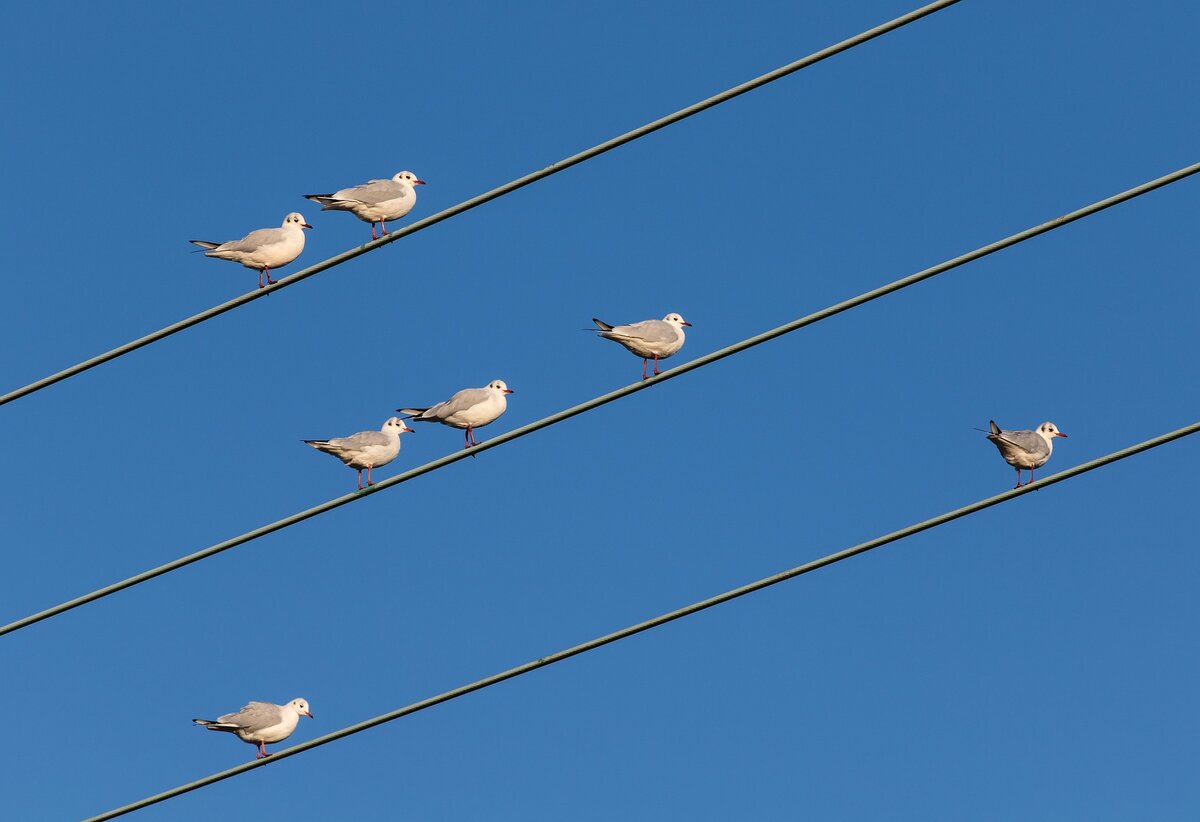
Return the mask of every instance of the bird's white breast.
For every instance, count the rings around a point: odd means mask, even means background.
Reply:
[[[493,421],[503,414],[506,408],[506,400],[504,394],[494,393],[485,400],[470,407],[456,412],[445,420],[452,425],[463,427],[481,427]]]

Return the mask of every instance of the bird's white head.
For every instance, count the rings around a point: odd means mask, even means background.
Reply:
[[[291,212],[284,219],[282,226],[286,228],[292,226],[311,229],[312,226],[306,222],[305,218],[298,212]]]
[[[1050,440],[1055,437],[1062,437],[1066,439],[1067,435],[1059,430],[1054,423],[1048,421],[1041,424],[1037,430],[1045,439]]]
[[[384,424],[381,430],[386,433],[394,431],[398,435],[402,433],[412,433],[415,431],[407,426],[405,422],[398,417],[390,417]]]
[[[309,710],[309,706],[306,700],[302,698],[295,698],[287,704],[298,714],[313,718],[313,716]]]
[[[509,389],[505,382],[501,380],[494,380],[487,385],[486,387],[493,390],[499,391],[505,395],[514,393],[513,390]]]
[[[676,313],[670,313],[663,318],[663,321],[678,327],[691,327],[691,323],[684,320],[680,314]]]
[[[424,181],[417,178],[416,175],[409,171],[401,171],[392,178],[395,183],[403,183],[411,186],[420,185],[426,185]]]

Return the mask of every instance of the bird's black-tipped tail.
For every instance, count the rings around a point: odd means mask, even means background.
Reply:
[[[400,414],[408,415],[407,418],[414,419],[427,411],[429,408],[399,408],[395,410]]]
[[[332,195],[326,195],[313,194],[309,195],[303,195],[305,199],[322,205],[322,210],[328,210],[330,203],[333,202]]]
[[[319,448],[322,446],[327,444],[329,440],[303,440],[301,441],[315,448]]]
[[[1001,430],[994,420],[990,420],[989,423],[990,435],[999,435],[1001,432]]]
[[[199,240],[189,240],[189,243],[195,244],[199,246],[203,249],[210,250],[219,247],[222,243]]]
[[[598,326],[601,331],[611,331],[615,327],[602,321],[597,318],[592,318],[593,322]]]

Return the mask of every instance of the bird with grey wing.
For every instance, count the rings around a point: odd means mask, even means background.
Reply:
[[[283,741],[293,733],[301,715],[312,718],[307,701],[298,697],[283,705],[252,701],[237,712],[221,716],[216,720],[193,719],[194,723],[209,730],[233,733],[243,741],[257,746],[256,759],[267,757],[269,753],[265,749],[265,744]]]
[[[464,389],[455,393],[448,400],[426,408],[399,408],[398,412],[408,415],[411,422],[437,422],[466,431],[464,449],[478,444],[474,437],[474,430],[489,424],[497,419],[505,412],[507,405],[507,395],[514,393],[503,380],[494,380],[484,387]]]
[[[647,369],[650,358],[654,360],[653,375],[657,376],[660,372],[658,366],[659,360],[668,358],[678,352],[685,342],[684,327],[691,327],[691,323],[687,322],[677,313],[670,313],[661,320],[646,320],[630,324],[613,326],[596,318],[592,318],[599,330],[599,336],[617,342],[635,355],[643,358],[643,380],[648,379]]]
[[[382,232],[380,236],[387,235],[386,222],[400,219],[408,214],[416,204],[417,195],[414,186],[427,184],[408,171],[401,171],[388,180],[371,180],[365,183],[323,195],[318,194],[304,195],[307,199],[322,205],[322,210],[338,210],[347,211],[362,220],[371,224],[372,240],[376,239],[375,222],[379,223]]]
[[[1044,422],[1035,430],[1003,430],[993,421],[989,421],[989,431],[987,438],[995,444],[1005,461],[1017,470],[1017,480],[1016,489],[1022,487],[1021,476],[1022,469],[1029,469],[1030,475],[1027,484],[1033,483],[1033,470],[1046,464],[1052,455],[1054,438],[1059,437],[1067,438],[1066,434],[1059,431],[1053,422]]]
[[[201,240],[188,241],[205,249],[205,256],[236,262],[244,266],[259,271],[259,288],[264,288],[263,277],[265,272],[267,284],[275,284],[270,275],[271,269],[277,269],[295,260],[304,251],[305,237],[303,230],[312,228],[301,214],[293,211],[285,217],[281,227],[255,230],[241,239],[221,243]]]
[[[347,437],[322,440],[304,440],[305,443],[318,450],[336,457],[358,472],[358,490],[362,490],[362,471],[367,470],[367,486],[374,485],[371,474],[373,467],[380,467],[389,463],[398,455],[401,447],[400,434],[414,432],[398,417],[390,417],[383,425],[381,430],[360,432]]]

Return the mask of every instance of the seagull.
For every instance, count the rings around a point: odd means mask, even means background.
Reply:
[[[321,195],[317,194],[305,195],[305,198],[322,205],[322,210],[338,210],[349,211],[361,220],[371,223],[372,240],[376,240],[375,223],[379,221],[383,236],[387,234],[386,221],[399,219],[407,215],[415,205],[417,196],[414,186],[427,184],[408,171],[401,171],[388,180],[374,180],[329,194]]]
[[[1021,478],[1021,469],[1027,469],[1031,472],[1027,485],[1033,483],[1033,470],[1046,464],[1052,455],[1054,437],[1068,437],[1051,422],[1044,422],[1034,431],[1027,430],[1011,431],[1001,429],[994,421],[989,421],[990,432],[987,438],[995,444],[1006,462],[1017,469],[1017,488],[1022,487]]]
[[[658,360],[667,358],[678,352],[686,341],[683,327],[691,327],[691,323],[687,322],[677,313],[670,313],[661,320],[646,320],[626,325],[613,326],[593,317],[593,321],[599,328],[600,337],[615,341],[636,355],[643,358],[643,380],[648,379],[646,369],[650,358],[654,359],[653,375],[659,375]]]
[[[425,422],[439,422],[446,425],[465,430],[465,449],[477,444],[473,431],[494,421],[506,411],[506,395],[514,393],[502,380],[495,380],[482,388],[472,388],[461,390],[445,401],[427,408],[401,408],[396,411],[409,415],[412,421]]]
[[[371,431],[359,432],[348,437],[325,440],[304,440],[305,443],[322,452],[333,455],[358,472],[358,490],[362,490],[362,470],[367,470],[367,487],[374,485],[371,476],[371,468],[386,465],[397,456],[401,448],[400,434],[414,432],[399,417],[390,417],[383,425],[380,431]]]
[[[302,253],[305,243],[304,229],[312,228],[301,214],[293,211],[285,217],[281,227],[255,230],[241,239],[221,243],[199,240],[188,241],[205,249],[205,256],[237,262],[246,267],[259,270],[259,289],[264,287],[262,274],[266,273],[267,285],[276,283],[270,276],[270,269],[281,267],[293,261]]]
[[[280,742],[289,737],[295,729],[301,715],[312,717],[305,699],[297,698],[284,705],[254,701],[250,702],[239,711],[221,716],[216,720],[193,719],[194,723],[213,731],[223,731],[236,734],[242,741],[257,745],[256,760],[270,755],[265,749],[265,744]]]

